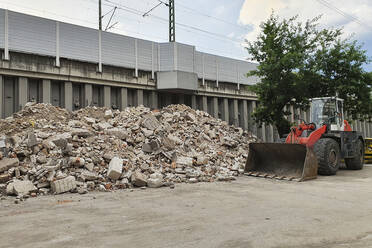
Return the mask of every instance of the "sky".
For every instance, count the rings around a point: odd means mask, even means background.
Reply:
[[[282,18],[287,18],[298,15],[298,20],[303,22],[322,14],[319,24],[321,28],[344,28],[344,37],[351,37],[359,42],[367,52],[368,56],[372,58],[372,0],[238,0],[175,0],[176,26],[176,42],[194,45],[198,51],[244,60],[250,57],[244,48],[245,40],[254,41],[260,31],[259,25],[268,18],[272,11]],[[147,11],[158,4],[160,0],[102,0],[102,14],[106,14],[103,19],[103,28],[105,29],[109,21],[113,8],[117,7],[110,24],[118,23],[108,31],[134,37],[161,42],[168,42],[168,9],[163,3],[155,9],[146,17],[141,16]],[[0,0],[0,7],[15,11],[98,29],[98,0]],[[366,71],[372,71],[372,63],[364,66]]]

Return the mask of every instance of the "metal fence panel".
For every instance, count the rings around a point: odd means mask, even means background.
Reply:
[[[150,41],[139,39],[137,40],[138,48],[138,65],[139,69],[149,71],[151,71],[152,67],[152,42]]]
[[[160,47],[159,45],[160,51],[160,71],[170,71],[174,70],[175,67],[174,62],[174,44],[172,43],[160,43]]]
[[[181,71],[190,72],[194,72],[194,51],[195,47],[193,46],[188,45],[179,43],[177,43],[177,69]]]
[[[102,63],[109,65],[120,66],[130,68],[135,68],[135,38],[130,37],[116,34],[107,32],[102,32]]]
[[[205,53],[204,56],[204,69],[205,79],[213,80],[217,80],[217,75],[216,58],[217,56]]]
[[[68,58],[76,60],[92,62],[98,63],[99,47],[99,37],[98,30],[93,29],[75,25],[64,23],[60,23],[60,57]]]
[[[230,82],[238,83],[237,82],[237,77],[238,79],[237,70],[237,61],[232,59],[218,56],[217,58],[218,66],[218,75],[219,81]]]
[[[56,22],[51,20],[46,19],[28,15],[21,14],[16,12],[8,11],[9,50],[16,51],[20,51],[29,53],[47,55],[51,56],[55,56],[56,52]]]
[[[0,9],[0,48],[4,48],[5,42],[4,43],[5,35],[5,11],[4,9]]]
[[[194,62],[195,64],[195,74],[196,72],[199,78],[203,78],[203,53],[196,51],[195,54]]]

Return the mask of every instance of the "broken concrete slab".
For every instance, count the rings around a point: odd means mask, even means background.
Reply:
[[[97,173],[85,170],[81,173],[81,177],[86,181],[93,181],[99,179],[99,177]]]
[[[11,168],[15,167],[19,165],[19,161],[18,158],[4,158],[0,160],[0,172],[3,172],[9,170]]]

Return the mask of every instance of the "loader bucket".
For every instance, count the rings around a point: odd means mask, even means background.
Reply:
[[[289,180],[302,181],[316,178],[317,174],[318,164],[316,156],[311,148],[298,144],[274,143],[250,143],[248,156],[245,167],[245,173],[246,175]]]

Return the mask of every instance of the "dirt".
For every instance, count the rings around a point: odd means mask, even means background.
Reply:
[[[175,189],[166,188],[156,189],[121,190],[110,193],[90,193],[85,195],[69,194],[31,198],[16,205],[11,197],[0,201],[0,232],[1,240],[0,247],[169,247],[305,247],[325,247],[329,248],[348,247],[372,247],[372,199],[371,195],[372,183],[372,167],[367,166],[361,171],[340,170],[336,176],[320,177],[316,180],[299,183],[241,176],[236,181],[225,183],[176,184]]]

